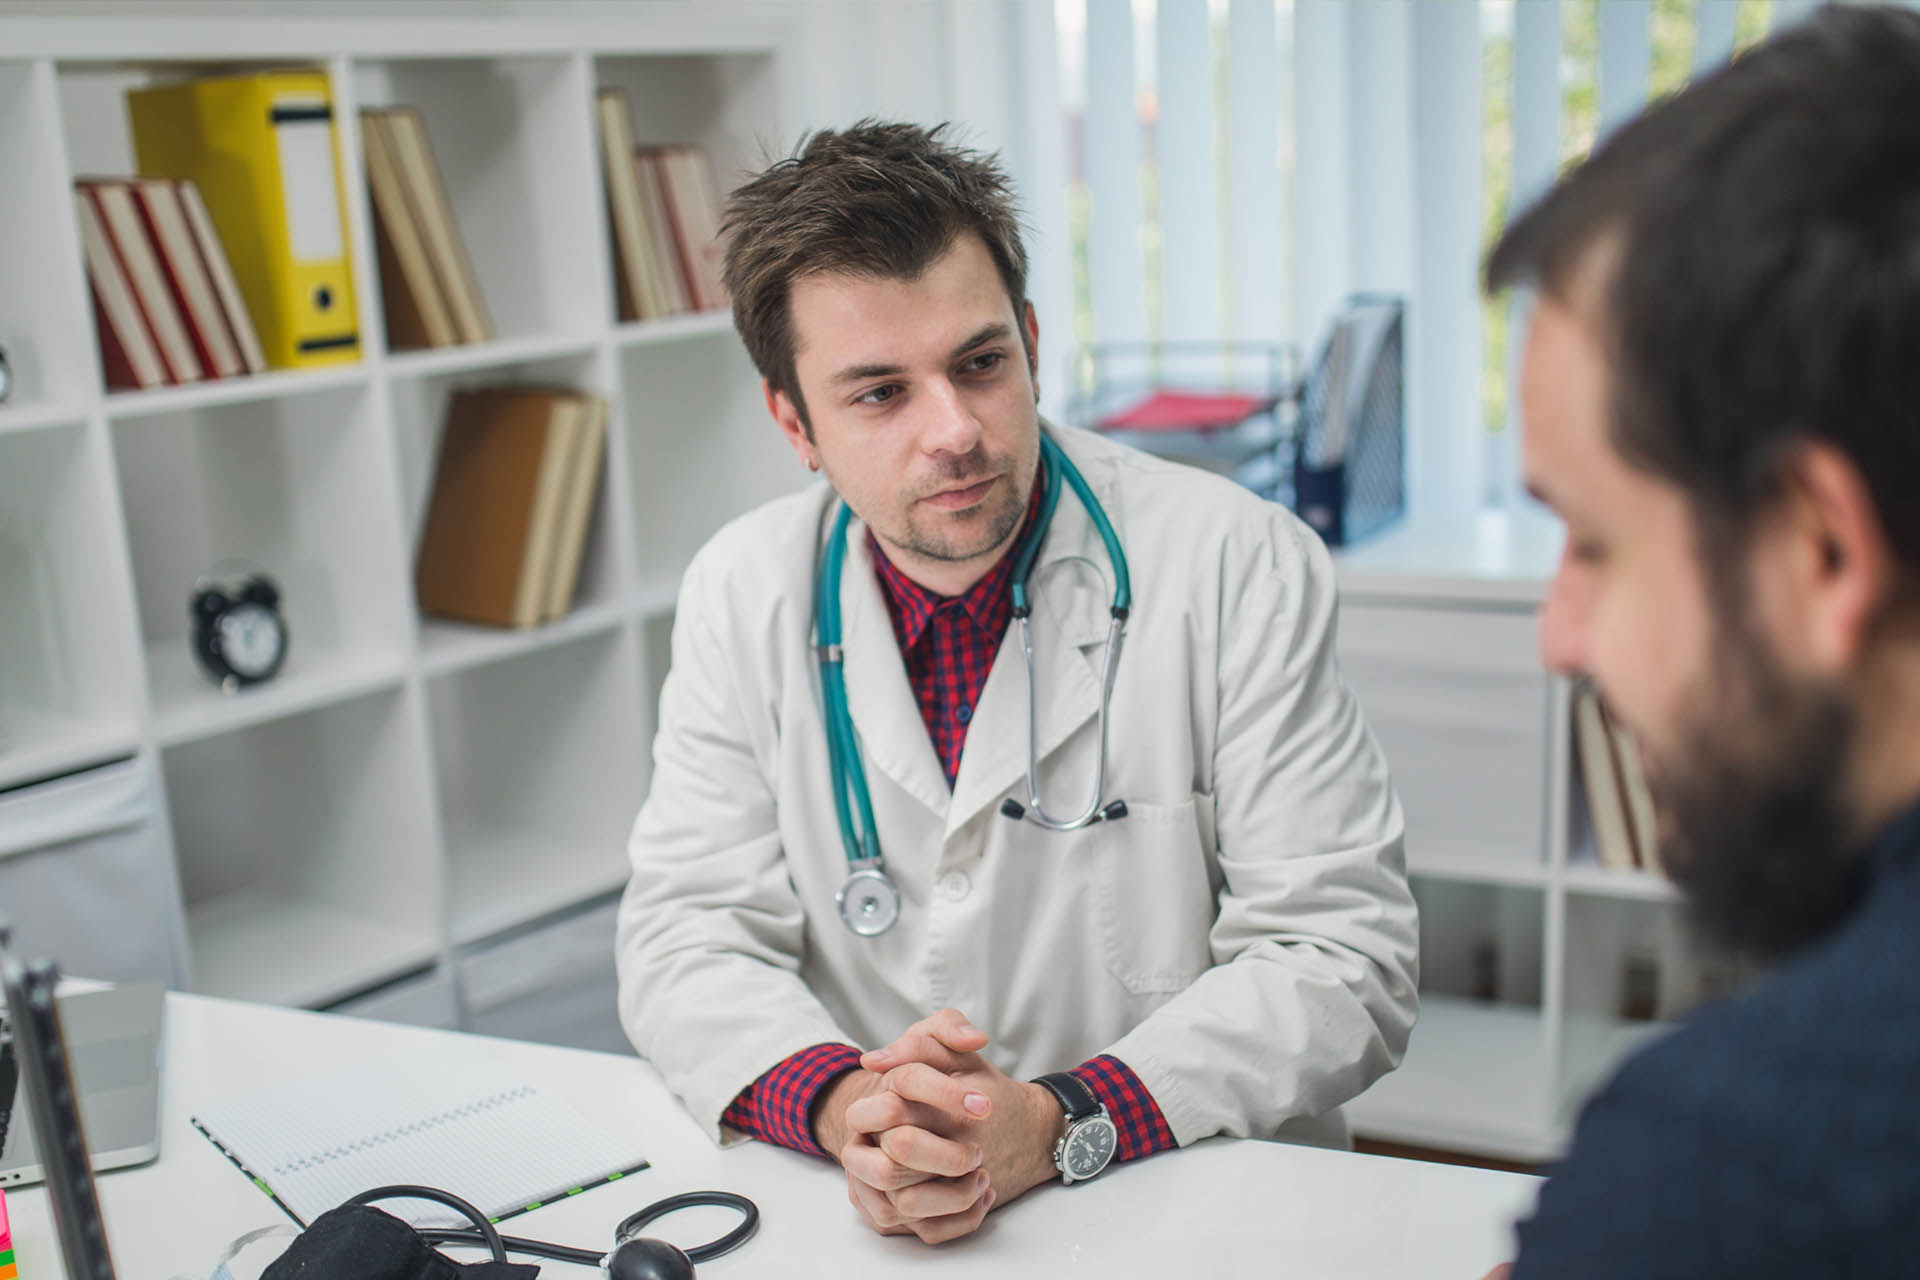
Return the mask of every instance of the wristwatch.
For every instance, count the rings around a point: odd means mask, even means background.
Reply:
[[[1054,1073],[1037,1078],[1035,1082],[1048,1089],[1060,1103],[1066,1115],[1066,1129],[1053,1149],[1053,1161],[1066,1185],[1089,1180],[1104,1170],[1116,1150],[1117,1129],[1107,1110],[1084,1082],[1070,1073]]]

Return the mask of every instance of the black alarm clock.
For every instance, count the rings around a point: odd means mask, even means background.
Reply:
[[[204,671],[227,692],[266,681],[278,673],[287,655],[289,634],[277,586],[263,573],[256,573],[233,585],[203,580],[193,594],[190,609],[194,625],[192,644],[194,656]]]

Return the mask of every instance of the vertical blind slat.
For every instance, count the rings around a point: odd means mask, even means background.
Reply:
[[[1090,204],[1089,268],[1094,335],[1101,342],[1145,340],[1147,332],[1144,290],[1144,261],[1141,243],[1142,216],[1140,142],[1135,96],[1134,51],[1131,5],[1125,0],[1089,0],[1086,11],[1087,106],[1084,127],[1085,162]]]
[[[1250,341],[1280,340],[1290,332],[1283,311],[1278,270],[1283,220],[1281,216],[1279,105],[1279,55],[1274,0],[1232,0],[1228,21],[1228,131],[1231,283],[1234,337]]]
[[[1352,235],[1348,87],[1348,12],[1344,0],[1295,0],[1295,80],[1296,234],[1293,246],[1295,291],[1294,330],[1311,356],[1325,324],[1350,287]]]
[[[1698,0],[1695,17],[1695,43],[1692,67],[1695,76],[1710,71],[1725,62],[1731,55],[1734,43],[1737,0]]]
[[[1413,9],[1414,229],[1414,264],[1408,292],[1409,376],[1407,389],[1409,506],[1414,509],[1458,510],[1480,502],[1485,488],[1483,417],[1479,394],[1481,339],[1478,280],[1479,238],[1483,193],[1480,33],[1477,4],[1421,4]]]
[[[1599,5],[1599,133],[1602,138],[1644,107],[1648,96],[1651,70],[1650,22],[1652,0],[1611,0]]]
[[[1214,105],[1209,12],[1205,0],[1158,0],[1156,23],[1158,114],[1156,136],[1162,233],[1163,336],[1171,340],[1210,340],[1219,337],[1219,217],[1216,191]]]
[[[1028,296],[1035,308],[1040,326],[1038,362],[1042,412],[1058,417],[1064,412],[1071,393],[1070,360],[1074,330],[1071,233],[1064,176],[1068,173],[1067,120],[1061,94],[1056,23],[1052,4],[1046,0],[1007,0],[1007,57],[1012,69],[1014,100],[1009,114],[1017,123],[1008,165],[1025,212],[1029,263]]]

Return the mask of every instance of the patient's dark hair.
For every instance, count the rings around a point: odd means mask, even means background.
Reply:
[[[993,158],[952,144],[945,124],[932,128],[866,119],[840,131],[822,130],[802,139],[796,152],[744,183],[728,199],[723,225],[726,247],[723,277],[733,305],[736,326],[757,368],[773,389],[787,393],[805,422],[807,412],[794,375],[795,349],[790,310],[791,285],[807,275],[838,273],[880,279],[915,279],[963,233],[977,234],[990,252],[1019,322],[1026,300],[1027,261],[1009,179]]]
[[[1817,438],[1845,453],[1863,476],[1908,580],[1920,573],[1920,12],[1835,4],[1740,56],[1622,127],[1506,230],[1487,262],[1487,288],[1529,283],[1566,306],[1585,298],[1588,270],[1601,272],[1590,313],[1609,364],[1611,440],[1628,464],[1676,485],[1689,497],[1709,567],[1724,567],[1780,493],[1783,461],[1794,444]]]

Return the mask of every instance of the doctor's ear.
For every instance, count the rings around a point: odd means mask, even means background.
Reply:
[[[768,411],[801,462],[811,470],[818,470],[818,464],[814,454],[812,432],[802,404],[796,395],[775,387],[763,378],[763,393]]]

